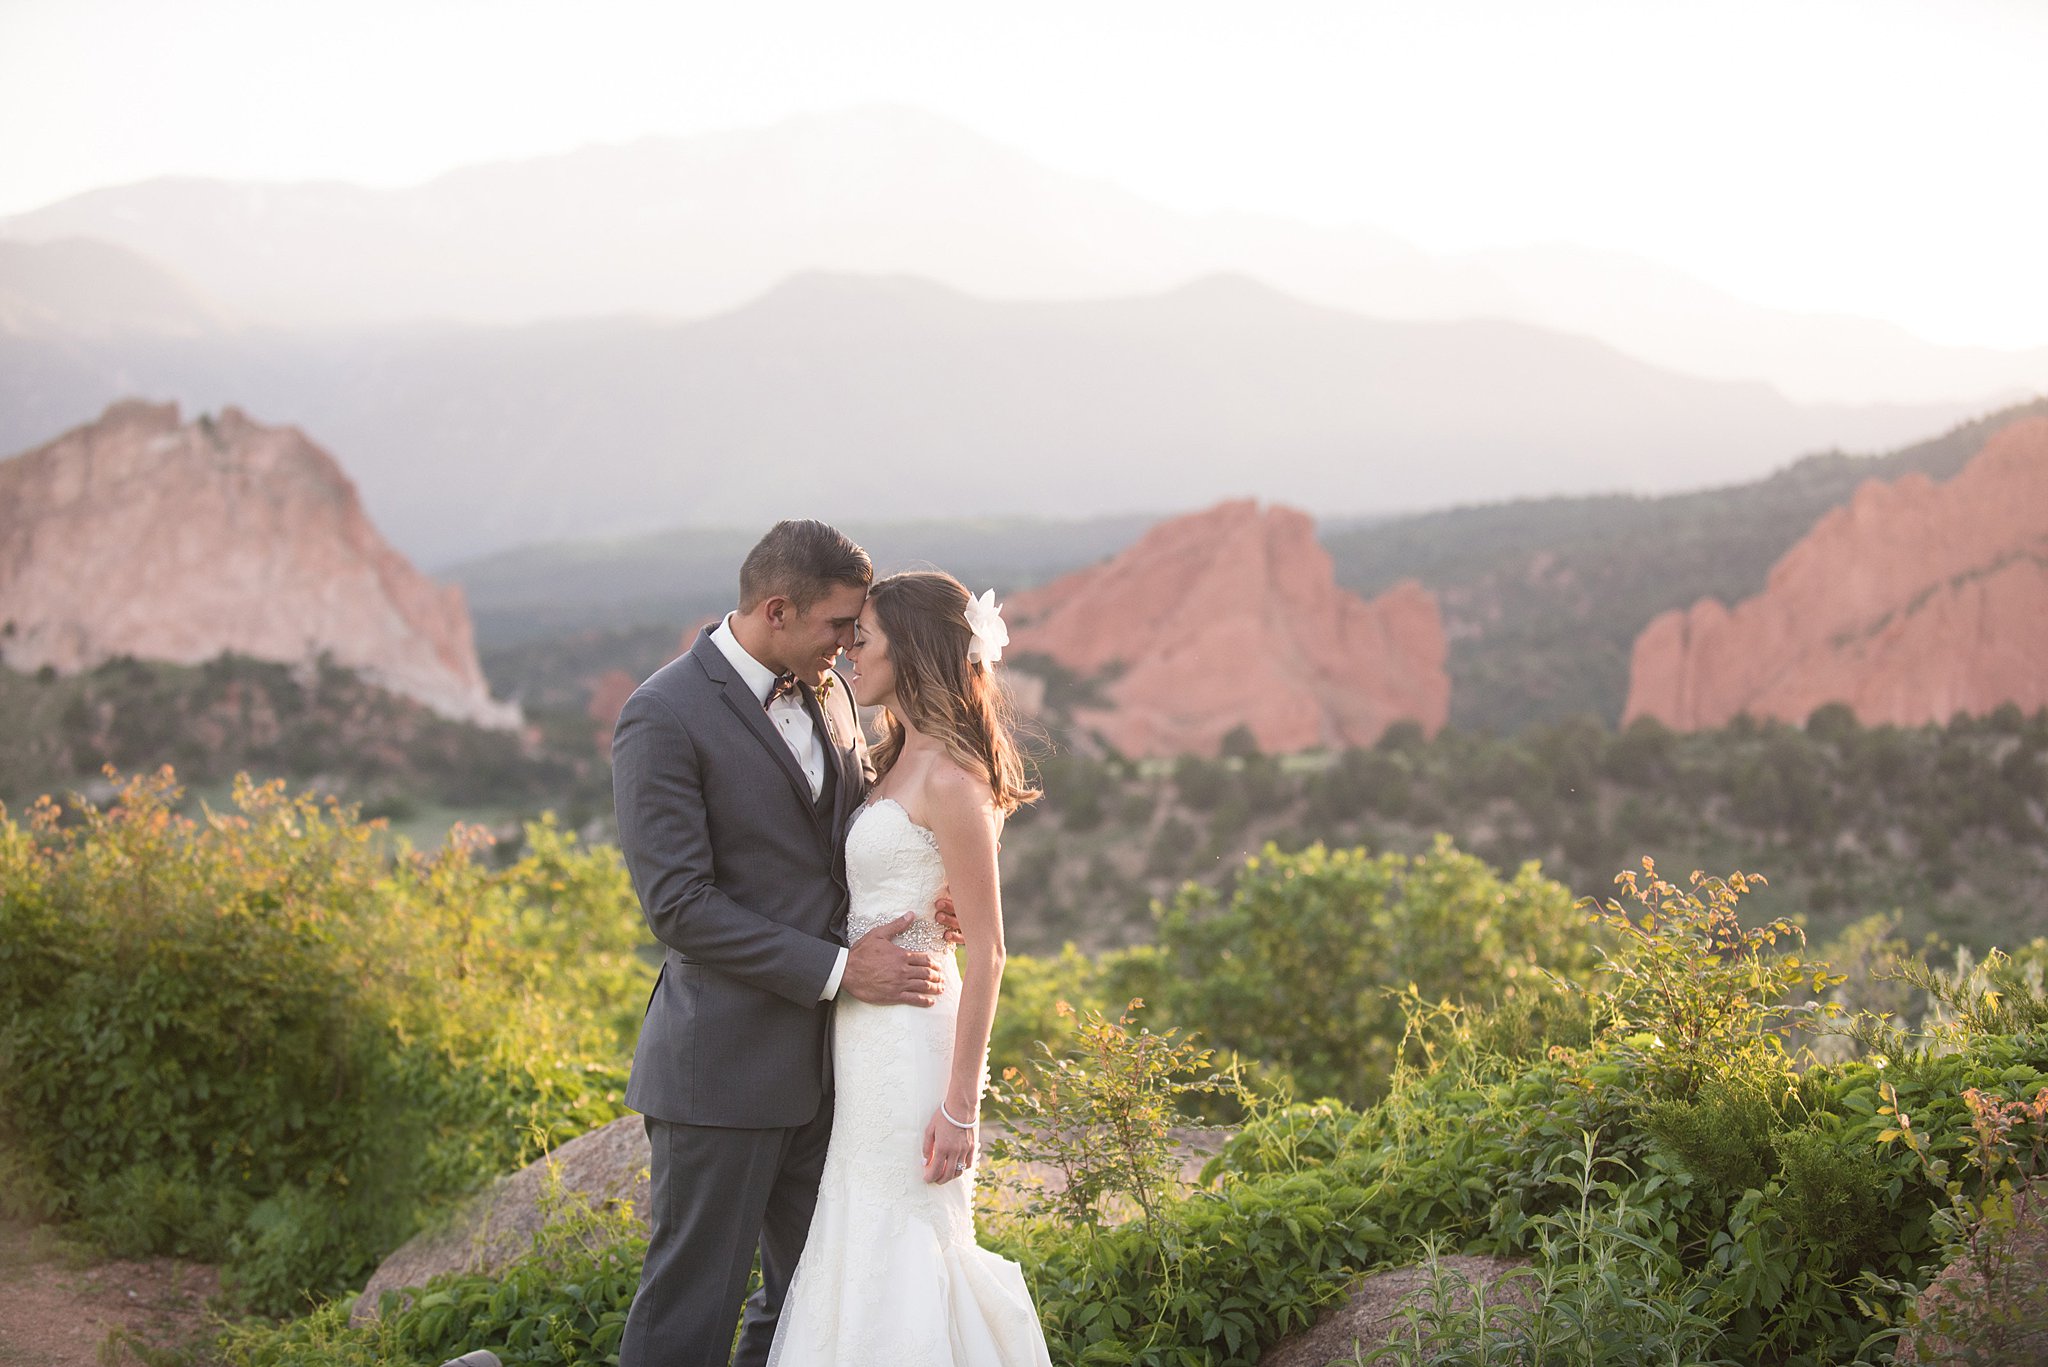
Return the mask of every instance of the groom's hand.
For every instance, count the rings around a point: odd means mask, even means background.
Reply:
[[[893,939],[916,920],[916,913],[907,913],[870,931],[850,948],[841,987],[857,999],[875,1005],[905,1004],[931,1007],[943,990],[940,971],[932,955],[907,951],[893,943]]]

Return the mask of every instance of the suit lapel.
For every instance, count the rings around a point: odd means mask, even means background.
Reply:
[[[811,795],[809,782],[794,754],[751,689],[734,674],[706,629],[693,645],[691,654],[712,680],[720,684],[723,701],[768,753],[770,758],[782,771],[817,830],[824,836],[824,824]]]
[[[825,750],[832,763],[836,802],[842,817],[857,794],[851,781],[852,765],[852,742],[845,725],[838,717],[835,700],[845,689],[846,685],[835,673],[829,694],[819,699],[818,711],[823,718]]]

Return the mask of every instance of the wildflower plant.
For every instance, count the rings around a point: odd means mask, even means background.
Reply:
[[[1046,1048],[1029,1073],[1010,1067],[990,1095],[1006,1127],[990,1143],[990,1153],[1008,1171],[1005,1179],[1026,1201],[1077,1225],[1093,1225],[1126,1201],[1149,1223],[1165,1200],[1180,1188],[1181,1150],[1174,1133],[1196,1126],[1181,1111],[1182,1100],[1206,1094],[1239,1094],[1235,1077],[1211,1071],[1214,1055],[1175,1028],[1155,1033],[1136,1021],[1144,1001],[1135,997],[1114,1021],[1095,1009],[1079,1015],[1072,1052],[1057,1056]],[[1057,1175],[1057,1191],[1025,1174],[1032,1166]],[[1061,1001],[1060,1015],[1073,1018],[1075,1009]]]
[[[1657,876],[1654,861],[1645,857],[1641,873],[1628,869],[1615,877],[1622,897],[1580,902],[1610,937],[1601,948],[1599,1005],[1606,1014],[1607,1032],[1623,1051],[1639,1055],[1681,1092],[1689,1094],[1720,1060],[1761,1043],[1781,1057],[1786,1037],[1841,1014],[1840,1005],[1820,999],[1843,979],[1824,963],[1803,958],[1805,931],[1782,917],[1751,928],[1742,925],[1737,904],[1764,877],[1736,871],[1721,879],[1694,870],[1684,889]]]

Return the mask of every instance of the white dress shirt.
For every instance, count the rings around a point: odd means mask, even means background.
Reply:
[[[818,735],[801,692],[788,693],[767,704],[779,673],[758,661],[739,643],[732,629],[731,612],[711,634],[711,639],[760,702],[765,703],[767,714],[803,770],[814,801],[823,791],[827,760],[822,739]],[[829,1000],[836,996],[848,957],[847,948],[842,947],[819,1000]]]

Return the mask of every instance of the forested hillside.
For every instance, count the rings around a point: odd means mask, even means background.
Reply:
[[[1672,869],[1744,865],[1770,877],[1755,901],[1773,914],[1799,915],[1823,938],[1866,914],[1899,912],[1903,932],[1978,947],[2048,933],[2048,715],[2007,707],[1986,718],[1959,717],[1945,727],[1861,727],[1845,707],[1828,706],[1802,727],[1747,723],[1685,735],[1644,720],[1619,733],[1589,717],[1535,724],[1508,738],[1452,727],[1431,740],[1401,724],[1370,749],[1280,757],[1259,754],[1241,733],[1222,758],[1135,763],[1036,743],[1044,801],[1015,817],[1003,841],[1010,937],[1025,951],[1052,951],[1068,940],[1097,949],[1147,940],[1155,902],[1170,902],[1185,881],[1220,889],[1269,841],[1291,852],[1314,843],[1419,853],[1441,832],[1500,869],[1533,860],[1579,894],[1599,893],[1613,870],[1646,853]],[[502,823],[551,809],[573,829],[608,830],[611,799],[605,725],[564,687],[533,708],[524,737],[452,723],[330,666],[302,675],[283,666],[226,657],[194,668],[120,660],[75,677],[0,675],[0,799],[19,811],[38,793],[99,789],[98,768],[175,764],[188,779],[216,793],[238,769],[313,783],[435,839],[420,823],[465,813]],[[641,652],[649,670],[675,648],[670,636],[596,636]],[[539,679],[563,667],[564,643],[516,648]],[[1087,693],[1064,679],[1048,695],[1057,706]]]
[[[592,814],[588,794],[609,794],[609,772],[586,742],[587,727],[572,720],[575,734],[556,744],[546,730],[561,718],[545,719],[528,735],[470,725],[440,716],[424,705],[382,690],[326,659],[304,668],[224,654],[192,667],[120,656],[86,672],[64,676],[49,668],[27,675],[0,667],[0,801],[20,809],[40,794],[103,788],[102,766],[137,772],[169,764],[194,783],[223,786],[238,772],[308,781],[386,814],[401,815],[426,802],[473,812],[478,804],[521,803]]]
[[[1412,726],[1396,727],[1373,749],[1281,758],[1250,753],[1140,765],[1061,753],[1043,762],[1044,805],[1021,812],[1004,838],[1005,896],[1013,940],[1031,951],[1050,950],[1069,938],[1096,948],[1148,938],[1153,906],[1189,879],[1217,888],[1268,841],[1290,851],[1315,843],[1417,853],[1441,832],[1499,869],[1533,860],[1580,895],[1602,894],[1613,872],[1647,853],[1669,870],[1742,866],[1770,879],[1752,898],[1762,913],[1799,916],[1823,940],[1864,915],[1900,912],[1902,931],[1915,941],[1928,933],[1977,948],[2048,933],[2048,712],[2025,717],[2015,708],[1937,728],[1860,727],[1845,707],[1828,706],[1802,728],[1766,723],[1681,735],[1648,720],[1617,733],[1588,718],[1535,725],[1508,739],[1453,728],[1428,741]]]

